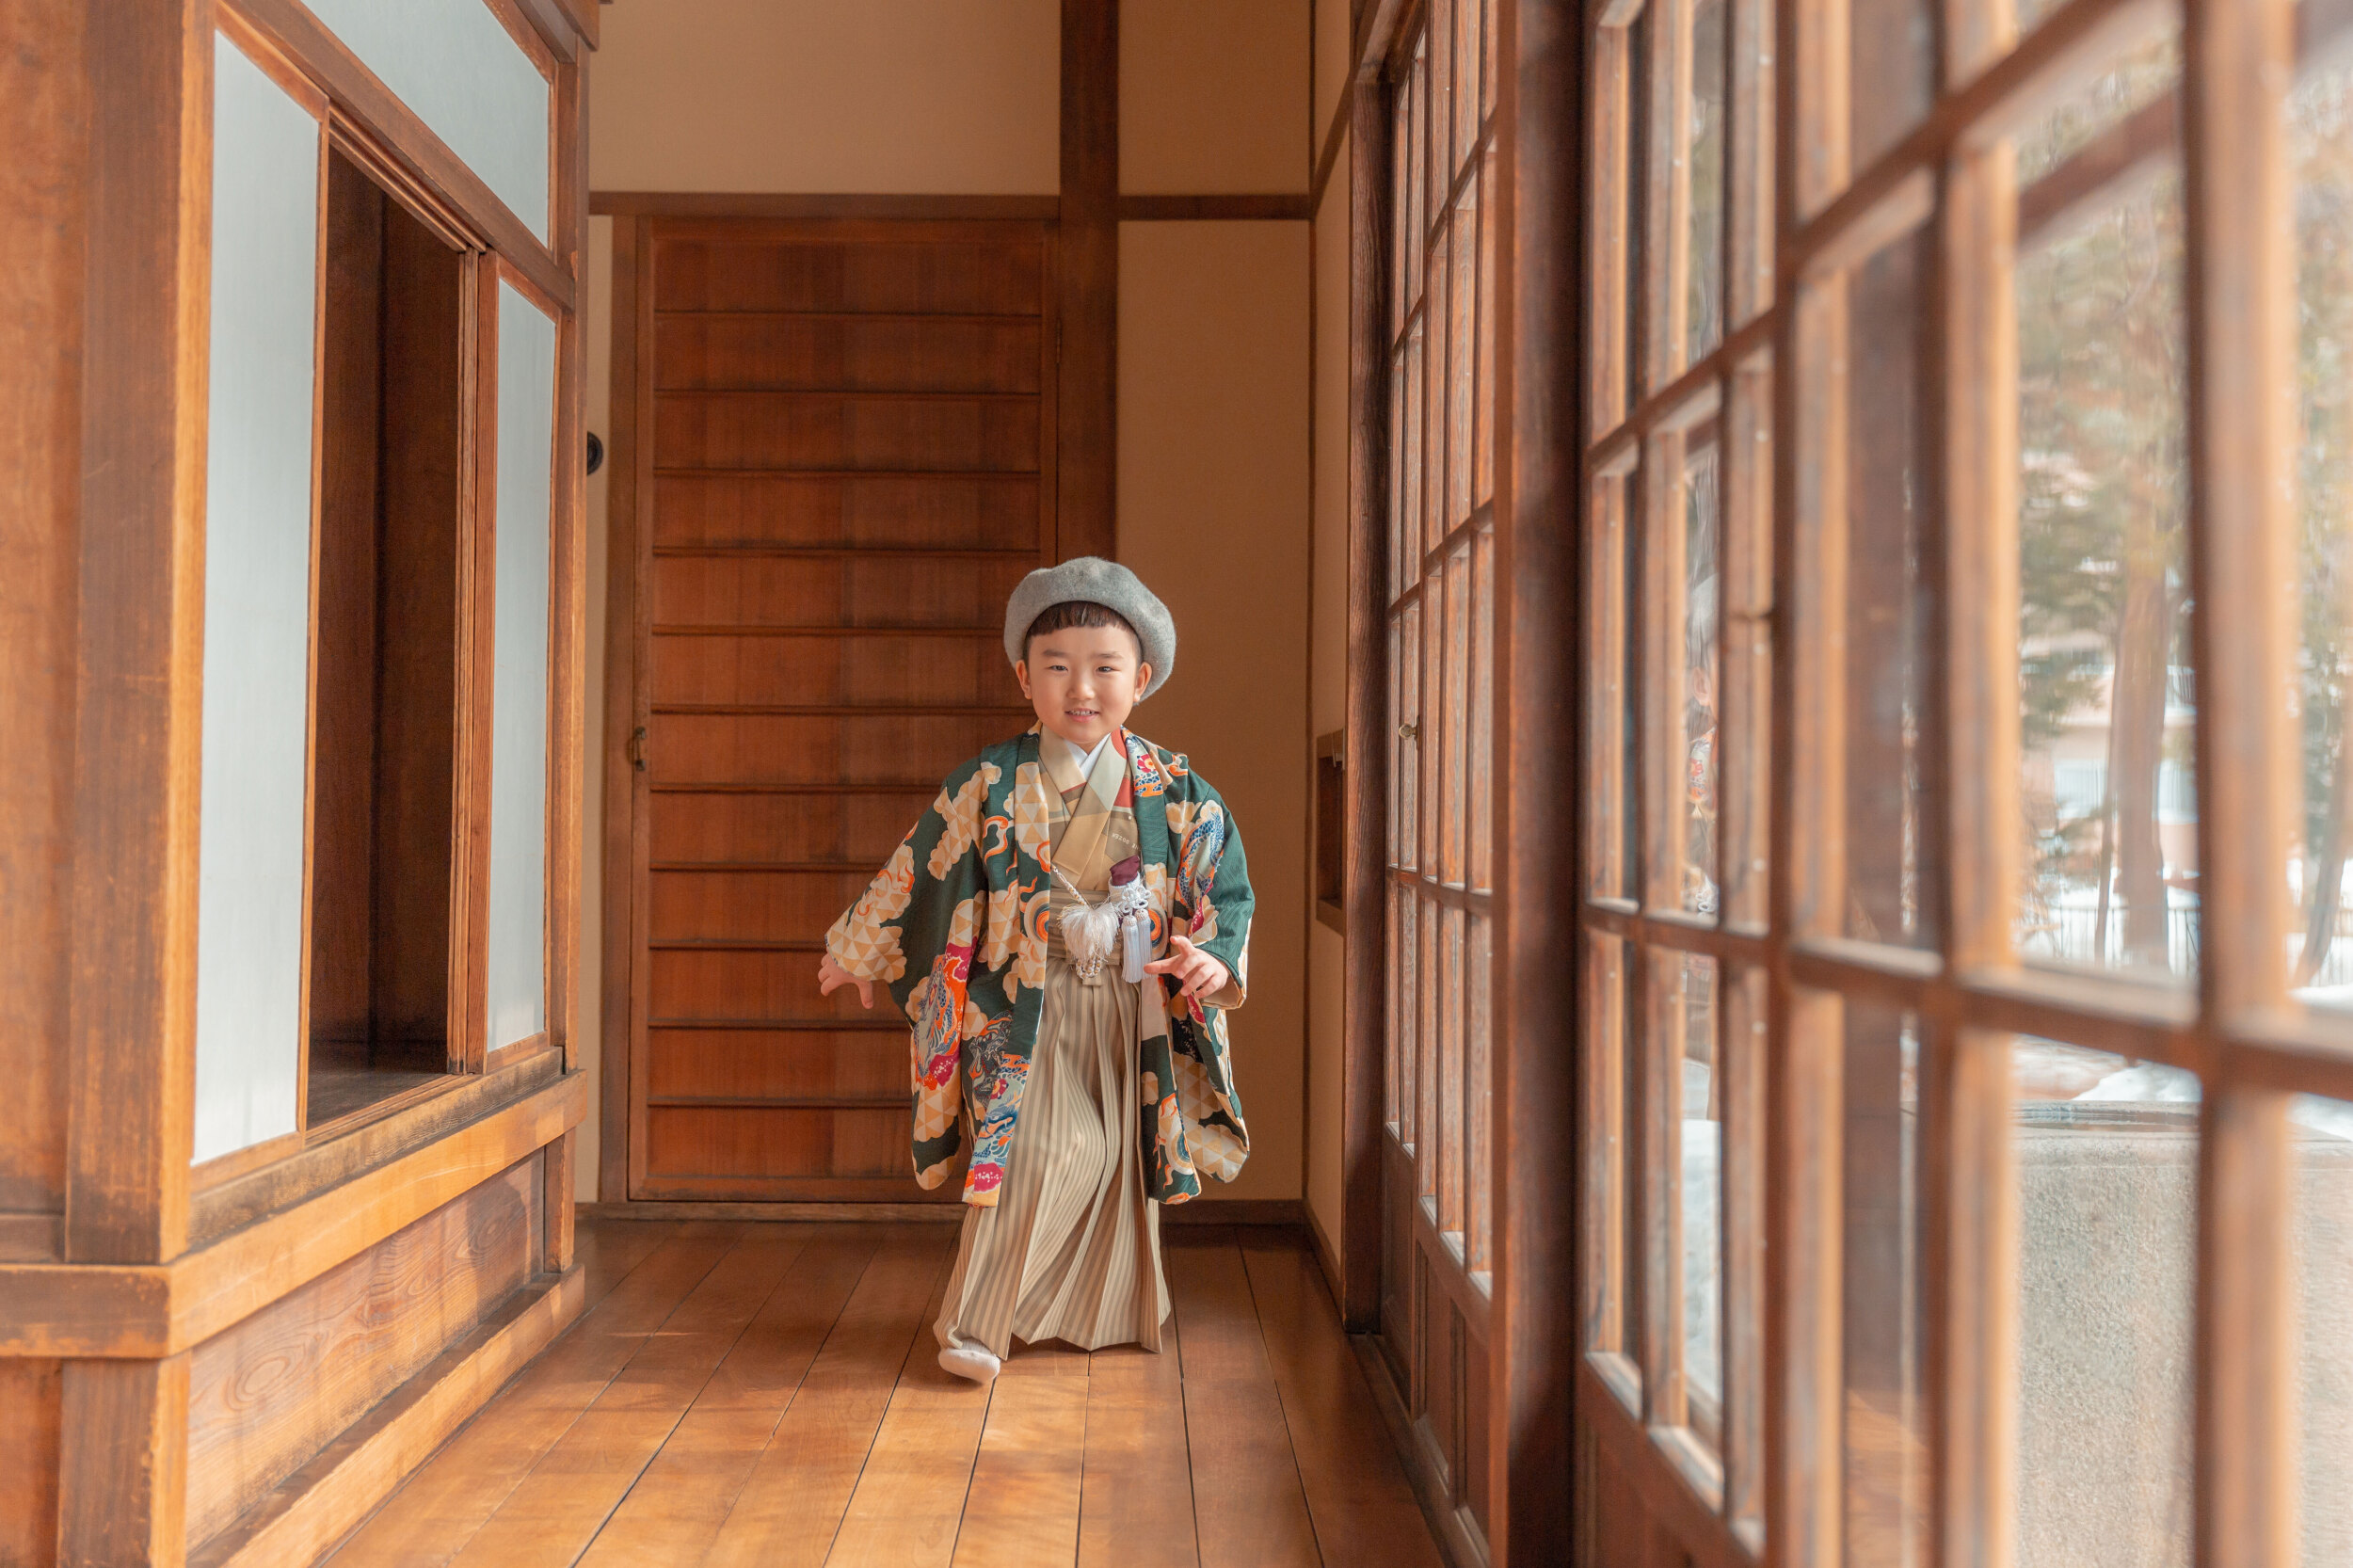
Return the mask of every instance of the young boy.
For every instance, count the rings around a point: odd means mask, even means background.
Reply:
[[[1014,1340],[1062,1339],[1085,1349],[1132,1341],[1157,1352],[1169,1306],[1157,1234],[1157,1206],[1197,1196],[1202,1174],[1231,1181],[1248,1154],[1248,1135],[1232,1079],[1225,1013],[1243,1001],[1252,899],[1241,843],[1221,798],[1186,763],[1124,728],[1133,705],[1163,684],[1173,667],[1176,636],[1167,608],[1124,566],[1085,556],[1027,576],[1007,603],[1004,647],[1039,723],[960,766],[877,877],[829,931],[818,976],[824,994],[849,984],[869,1007],[878,982],[913,1024],[915,1174],[924,1189],[943,1182],[972,1128],[962,1237],[936,1331],[944,1368],[986,1384]]]

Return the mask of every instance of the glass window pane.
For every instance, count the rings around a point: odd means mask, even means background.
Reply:
[[[2348,857],[2353,856],[2353,745],[2347,745],[2347,719],[2353,719],[2353,64],[2340,56],[2331,68],[2304,71],[2287,105],[2287,145],[2295,176],[2300,372],[2299,526],[2297,557],[2301,604],[2297,663],[2302,811],[2287,865],[2287,887],[2295,900],[2292,980],[2308,1001],[2353,1008],[2353,913],[2345,888]]]
[[[1688,207],[1685,236],[1684,363],[1695,362],[1721,343],[1723,330],[1725,169],[1729,0],[1684,0],[1690,5],[1689,111],[1686,117],[1683,179],[1688,183]]]
[[[2302,1568],[2333,1568],[2353,1560],[2353,1103],[2301,1095],[2290,1106],[2291,1145],[2296,1168],[2291,1239],[2299,1304],[2297,1396],[2302,1460],[2299,1490]]]
[[[1418,598],[1404,607],[1400,633],[1393,645],[1393,675],[1400,684],[1395,709],[1397,724],[1393,782],[1395,811],[1392,826],[1396,840],[1393,851],[1397,864],[1410,870],[1419,865],[1418,808],[1421,764],[1420,744],[1422,639],[1420,633],[1422,605]]]
[[[1491,991],[1493,941],[1489,916],[1472,915],[1465,974],[1468,1006],[1465,1074],[1468,1122],[1465,1144],[1467,1210],[1466,1265],[1475,1277],[1492,1270],[1493,1122],[1491,1048]]]
[[[1477,294],[1477,360],[1473,440],[1475,445],[1473,504],[1484,504],[1493,497],[1496,440],[1494,424],[1496,274],[1496,216],[1491,210],[1481,225]],[[1481,177],[1482,190],[1492,195],[1497,188],[1499,155],[1491,144]]]
[[[1918,1019],[1910,1013],[1849,996],[1843,1005],[1843,1314],[1845,1533],[1848,1561],[1881,1568],[1908,1568],[1928,1561],[1929,1450],[1923,1376],[1927,1321],[1923,1292],[1924,1198],[1920,1163],[1922,1061]]]
[[[1493,731],[1495,636],[1494,627],[1496,533],[1491,521],[1474,536],[1471,594],[1469,727],[1468,743],[1469,843],[1467,880],[1472,889],[1488,890],[1493,883],[1494,774]]]
[[[1653,68],[1657,4],[1644,4],[1628,28],[1625,233],[1628,241],[1624,296],[1625,390],[1622,407],[1631,409],[1651,379],[1654,353],[1648,335],[1657,325],[1657,315],[1644,305],[1651,267],[1652,222]]]
[[[201,1162],[296,1130],[302,1061],[312,579],[315,333],[320,124],[224,35],[215,40],[211,406],[208,443],[196,977],[193,1160]]]
[[[1721,1439],[1723,1393],[1722,1155],[1723,1093],[1718,1048],[1717,965],[1711,957],[1676,952],[1664,957],[1674,968],[1677,1068],[1677,1211],[1681,1247],[1683,1364],[1689,1425],[1713,1441]]]
[[[1447,438],[1449,402],[1449,350],[1454,326],[1449,307],[1449,278],[1452,228],[1449,223],[1433,245],[1427,262],[1429,289],[1421,326],[1427,344],[1422,370],[1425,381],[1420,434],[1424,449],[1421,488],[1422,525],[1417,548],[1422,552],[1436,551],[1444,536],[1448,518],[1449,469],[1461,453],[1449,451]]]
[[[1629,1063],[1624,943],[1614,936],[1590,932],[1586,937],[1586,1146],[1584,1171],[1587,1262],[1584,1342],[1590,1350],[1625,1351],[1624,1328],[1628,1192],[1627,1154],[1629,1143],[1627,1085]]]
[[[1716,839],[1718,813],[1717,749],[1719,743],[1719,717],[1721,492],[1721,444],[1712,420],[1687,445],[1684,467],[1682,629],[1682,772],[1678,798],[1681,908],[1712,916],[1718,909]]]
[[[2192,1357],[2200,1082],[2192,1073],[2037,1038],[2014,1042],[2012,1141],[2019,1188],[2017,1560],[2021,1568],[2164,1568],[2190,1561]]]
[[[1472,512],[1474,486],[1473,421],[1477,368],[1476,286],[1480,276],[1478,193],[1475,186],[1466,190],[1450,227],[1453,239],[1448,348],[1446,441],[1449,449],[1447,504],[1441,521],[1447,531],[1462,525]]]
[[[1734,926],[1762,927],[1767,918],[1771,743],[1772,384],[1769,357],[1746,362],[1733,378],[1724,442],[1723,620],[1719,638],[1722,668],[1720,739],[1714,750],[1721,820],[1720,854],[1723,918]]]
[[[1837,674],[1845,692],[1842,757],[1845,872],[1837,927],[1855,938],[1918,947],[1934,945],[1931,840],[1925,830],[1921,741],[1925,720],[1928,607],[1923,568],[1927,496],[1919,401],[1933,238],[1923,229],[1884,248],[1845,279],[1845,391],[1846,600],[1835,608],[1844,619],[1843,667]]]
[[[2183,295],[2184,216],[2175,119],[2178,57],[2171,39],[2158,40],[2060,104],[2020,136],[2016,297],[2019,370],[2019,650],[2025,876],[2015,923],[2018,951],[2033,959],[2101,967],[2157,979],[2189,976],[2197,968],[2198,875],[2186,537],[2185,340]]]
[[[1424,357],[1424,320],[1417,320],[1410,331],[1402,360],[1402,424],[1394,435],[1401,458],[1401,483],[1391,502],[1397,520],[1398,555],[1390,584],[1392,593],[1401,595],[1418,579],[1423,550],[1421,518],[1426,444],[1423,438]]]
[[[548,826],[551,506],[555,397],[556,324],[509,285],[501,283],[498,313],[499,347],[490,832],[487,974],[488,1046],[493,1049],[536,1035],[545,1030],[546,858]]]
[[[1449,555],[1445,568],[1444,700],[1440,714],[1443,748],[1439,760],[1442,808],[1436,870],[1442,882],[1461,887],[1465,881],[1467,842],[1468,786],[1471,760],[1469,751],[1471,615],[1470,595],[1471,561],[1467,539]]]
[[[1849,16],[1850,178],[1861,174],[1924,119],[1934,98],[1936,72],[1935,41],[1936,7],[1926,0],[1850,0]]]
[[[1627,792],[1631,766],[1627,572],[1630,551],[1626,534],[1627,479],[1607,475],[1594,482],[1589,539],[1593,600],[1590,611],[1589,735],[1593,764],[1586,810],[1591,894],[1606,897],[1628,897],[1630,797]]]

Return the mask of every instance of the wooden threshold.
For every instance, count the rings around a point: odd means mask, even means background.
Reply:
[[[813,194],[592,190],[589,195],[590,215],[672,217],[759,217],[806,219],[848,218],[904,220],[1054,221],[1060,216],[1061,200],[1055,195],[908,195],[847,193]]]

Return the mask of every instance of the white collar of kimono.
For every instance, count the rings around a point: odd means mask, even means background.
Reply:
[[[1109,732],[1090,749],[1082,752],[1076,744],[1048,729],[1046,734],[1064,748],[1081,779],[1091,778],[1097,760],[1117,731]]]

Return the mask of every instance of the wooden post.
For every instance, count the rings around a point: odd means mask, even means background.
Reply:
[[[1117,0],[1063,0],[1061,73],[1061,213],[1057,252],[1061,362],[1057,402],[1056,558],[1115,554],[1115,512],[1119,135]]]

